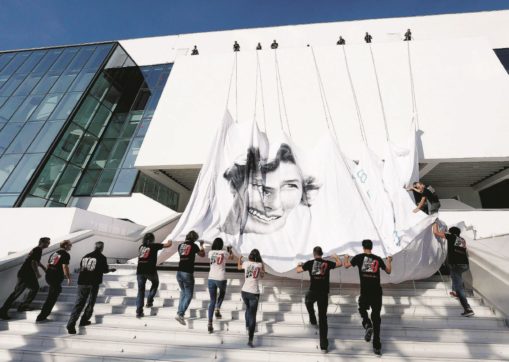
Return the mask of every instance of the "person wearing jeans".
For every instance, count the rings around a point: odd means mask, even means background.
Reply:
[[[462,273],[469,271],[469,263],[466,242],[460,235],[461,232],[459,228],[455,227],[449,228],[448,233],[439,230],[437,223],[433,224],[433,233],[438,237],[447,240],[448,247],[447,256],[447,263],[449,267],[452,284],[452,289],[456,294],[464,310],[464,312],[460,315],[467,317],[473,316],[475,314],[469,304],[465,292],[463,282]]]
[[[220,311],[221,306],[225,296],[227,283],[225,274],[226,270],[226,259],[230,260],[233,259],[233,255],[229,246],[227,253],[223,249],[224,244],[222,238],[216,238],[213,243],[208,255],[210,262],[210,268],[208,282],[208,288],[210,296],[210,301],[208,309],[208,329],[209,333],[213,333],[213,328],[212,321],[213,323],[214,309],[216,318],[222,318]]]
[[[156,267],[157,261],[157,254],[160,249],[171,247],[172,243],[170,240],[165,243],[154,243],[155,238],[153,233],[146,233],[143,238],[142,244],[139,248],[138,252],[137,277],[138,290],[136,302],[136,315],[138,319],[144,316],[143,308],[144,304],[146,284],[147,280],[151,282],[151,287],[148,295],[146,307],[153,307],[153,301],[158,289],[159,284],[159,280]]]
[[[79,325],[83,327],[91,324],[90,320],[92,316],[100,284],[103,282],[103,274],[116,271],[117,270],[108,266],[106,257],[102,253],[105,244],[101,241],[96,242],[94,251],[85,255],[80,262],[80,271],[78,279],[78,288],[77,297],[68,322],[66,327],[69,334],[76,334],[75,325],[88,299],[88,303]]]
[[[194,280],[194,266],[196,253],[197,254],[202,257],[206,256],[203,247],[203,241],[200,241],[200,248],[194,243],[198,240],[199,236],[195,231],[190,231],[186,236],[185,242],[181,243],[178,247],[178,252],[180,259],[176,277],[180,288],[180,296],[177,314],[175,318],[181,325],[186,325],[184,317],[186,311],[192,299],[195,281]]]
[[[259,252],[258,249],[253,249],[249,255],[248,261],[242,262],[242,256],[239,257],[237,265],[238,270],[244,270],[245,280],[241,293],[243,301],[246,307],[245,315],[246,327],[249,335],[248,346],[254,347],[253,339],[256,326],[256,316],[260,294],[259,279],[263,278],[265,271],[263,261]]]
[[[320,348],[323,353],[327,353],[328,349],[328,328],[327,315],[329,291],[330,270],[342,265],[338,256],[334,255],[335,262],[325,260],[322,258],[323,254],[321,247],[317,246],[313,249],[314,259],[310,260],[303,264],[298,265],[296,270],[299,274],[308,270],[310,278],[310,288],[305,297],[305,303],[309,316],[310,324],[316,326],[317,322],[313,303],[317,302],[319,319],[318,320],[320,339]]]
[[[38,280],[41,276],[38,269],[41,268],[46,272],[46,268],[40,262],[42,255],[42,251],[50,245],[50,238],[46,237],[42,237],[39,241],[38,246],[32,249],[17,274],[17,282],[14,290],[6,300],[0,310],[0,319],[8,320],[9,318],[8,311],[15,300],[21,296],[25,289],[29,289],[29,293],[25,297],[25,298],[18,307],[18,312],[26,311],[38,292],[39,288]]]

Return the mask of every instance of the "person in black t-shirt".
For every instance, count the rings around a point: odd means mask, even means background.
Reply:
[[[392,268],[392,257],[388,256],[385,263],[379,256],[372,254],[373,244],[371,240],[367,239],[362,241],[362,245],[364,252],[355,256],[349,261],[349,255],[345,256],[344,263],[345,269],[354,266],[358,267],[360,280],[360,287],[361,291],[359,299],[359,312],[362,318],[362,325],[365,329],[365,339],[368,343],[373,335],[373,349],[375,354],[381,355],[380,328],[381,321],[380,314],[382,303],[382,289],[380,283],[380,268],[390,275]],[[367,312],[370,307],[372,310],[370,319]]]
[[[151,286],[147,300],[146,307],[152,307],[154,298],[159,286],[159,280],[156,267],[158,251],[164,248],[171,247],[172,243],[170,240],[165,243],[154,243],[155,238],[152,232],[144,235],[142,244],[139,248],[139,252],[137,270],[137,278],[138,290],[136,304],[137,307],[136,312],[136,316],[139,318],[144,316],[143,307],[145,296],[145,288],[147,280],[151,281]]]
[[[104,249],[104,244],[101,240],[95,243],[95,250],[83,257],[80,263],[80,272],[78,278],[78,295],[69,320],[67,324],[67,329],[69,334],[76,334],[75,325],[88,299],[88,304],[81,318],[79,325],[83,327],[91,324],[90,319],[92,315],[98,292],[99,286],[103,280],[103,274],[116,271],[116,269],[108,266],[106,257],[101,253]]]
[[[0,310],[0,319],[8,320],[9,319],[8,311],[16,299],[28,288],[29,292],[18,307],[18,312],[29,310],[29,306],[35,297],[39,289],[39,285],[38,280],[41,276],[38,269],[39,267],[46,271],[46,269],[40,262],[42,255],[42,251],[50,245],[50,238],[46,237],[40,238],[38,246],[32,249],[17,274],[17,282],[14,290],[6,300]]]
[[[320,344],[321,352],[326,353],[328,349],[328,341],[327,337],[328,333],[327,312],[328,306],[329,288],[330,270],[341,266],[342,264],[338,256],[334,255],[335,262],[322,259],[323,253],[321,247],[317,246],[313,250],[314,259],[298,265],[296,270],[299,274],[308,270],[310,278],[310,286],[309,290],[306,294],[305,300],[305,304],[309,314],[310,324],[316,326],[317,322],[314,307],[315,301],[318,307]]]
[[[469,262],[465,239],[460,236],[461,230],[456,227],[450,227],[447,234],[439,230],[436,222],[433,226],[433,231],[434,235],[447,240],[448,247],[447,258],[447,263],[449,267],[452,281],[453,296],[457,296],[464,310],[464,312],[460,315],[467,317],[473,316],[475,314],[469,304],[467,300],[464,288],[462,274],[469,270]]]
[[[178,251],[180,259],[176,276],[180,289],[180,296],[177,314],[175,318],[180,324],[185,325],[184,315],[191,301],[193,294],[195,281],[194,278],[194,266],[196,253],[197,254],[202,257],[206,256],[203,247],[203,241],[200,241],[200,248],[194,243],[198,240],[199,236],[195,231],[190,231],[186,236],[186,240],[178,246]]]
[[[412,187],[408,189],[413,191],[414,196],[417,207],[414,209],[414,213],[418,212],[419,210],[431,215],[437,213],[441,206],[438,196],[437,196],[434,188],[430,185],[426,185],[421,182],[414,182]],[[429,207],[427,206],[429,202]]]
[[[36,322],[46,321],[54,306],[62,290],[61,284],[65,276],[68,285],[71,285],[71,278],[68,265],[70,261],[70,256],[68,252],[72,249],[72,244],[69,240],[65,240],[60,243],[60,249],[51,254],[48,260],[47,268],[45,278],[49,288],[48,295],[40,313],[36,318]]]

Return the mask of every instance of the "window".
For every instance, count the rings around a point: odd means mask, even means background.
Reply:
[[[32,175],[43,156],[42,154],[25,154],[22,158],[1,189],[2,192],[8,192],[17,193],[21,192],[24,187]]]
[[[18,134],[7,150],[5,154],[16,153],[24,153],[30,145],[42,126],[43,122],[28,122]]]
[[[15,154],[13,155],[5,155],[0,158],[0,188],[1,188],[8,177],[15,167],[22,156],[21,154]]]

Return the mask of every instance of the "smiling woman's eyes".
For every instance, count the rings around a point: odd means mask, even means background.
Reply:
[[[283,184],[281,187],[281,189],[300,189],[299,184],[295,183],[290,183],[288,184]]]

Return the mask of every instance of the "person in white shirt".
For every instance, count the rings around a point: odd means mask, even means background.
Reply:
[[[259,279],[264,277],[265,272],[264,265],[260,253],[258,249],[253,249],[248,257],[248,261],[242,262],[242,256],[239,257],[238,264],[238,270],[244,270],[245,274],[245,281],[241,291],[242,298],[246,306],[245,316],[246,324],[246,328],[248,329],[249,337],[248,346],[254,347],[253,341],[254,333],[256,326],[256,316],[260,294]]]
[[[212,321],[213,323],[214,308],[216,318],[220,319],[222,316],[220,310],[226,291],[227,282],[225,274],[226,270],[226,261],[234,258],[229,246],[227,251],[222,250],[224,243],[221,238],[216,238],[213,242],[212,247],[208,254],[210,261],[210,268],[208,282],[208,288],[210,296],[210,301],[208,309],[208,332],[213,333],[213,328]],[[218,288],[219,290],[219,296],[218,293]]]

